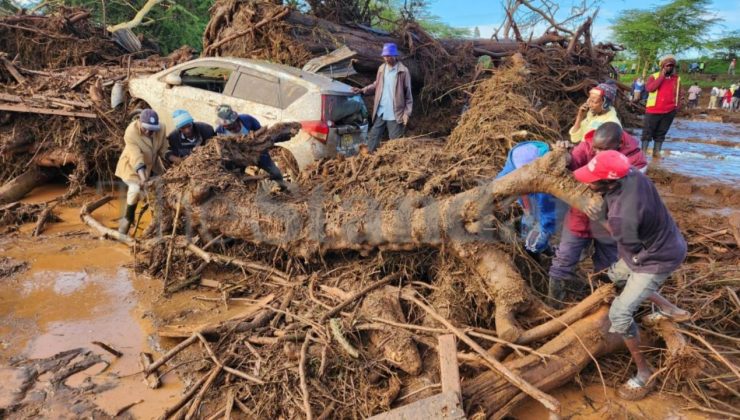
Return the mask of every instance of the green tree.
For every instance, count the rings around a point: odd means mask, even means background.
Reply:
[[[631,9],[623,11],[613,22],[611,29],[615,35],[616,41],[624,45],[637,59],[644,73],[646,68],[661,54],[671,53],[675,54],[693,48],[698,48],[706,45],[708,32],[720,19],[710,17],[709,0],[674,0],[669,3],[650,10]]]
[[[473,31],[473,38],[480,38],[481,36],[480,31],[478,26],[476,26]]]
[[[707,46],[709,49],[714,51],[718,58],[729,59],[737,57],[740,52],[740,30],[736,30],[718,39],[711,41]]]

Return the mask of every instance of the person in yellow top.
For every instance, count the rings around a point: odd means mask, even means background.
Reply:
[[[614,122],[622,126],[613,105],[616,96],[617,86],[611,81],[600,84],[590,90],[587,102],[580,107],[574,123],[569,132],[572,143],[578,143],[582,141],[586,133],[596,129],[605,122]]]
[[[126,210],[119,223],[119,233],[128,234],[130,226],[133,221],[143,185],[152,174],[162,174],[165,168],[163,164],[164,160],[174,161],[170,157],[164,124],[160,124],[158,114],[153,109],[144,109],[138,119],[131,122],[125,131],[124,138],[125,145],[116,167],[115,175],[122,180],[127,186]]]

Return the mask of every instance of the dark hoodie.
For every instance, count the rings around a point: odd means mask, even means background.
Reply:
[[[590,221],[587,215],[572,207],[566,217],[565,223],[568,229],[577,237],[586,238],[608,236],[608,233],[596,226],[596,232],[592,232]],[[568,168],[573,171],[588,164],[588,163],[596,154],[593,149],[593,137],[596,130],[592,130],[584,136],[584,141],[580,142],[571,152],[571,161]],[[622,141],[619,152],[627,156],[632,166],[638,169],[641,169],[647,166],[647,160],[640,148],[639,143],[636,139],[625,131],[623,131]]]
[[[607,224],[612,235],[617,242],[619,256],[634,272],[655,274],[673,272],[683,261],[687,252],[687,245],[680,231],[653,184],[645,175],[632,168],[628,174],[619,181],[620,186],[604,195],[607,208]]]

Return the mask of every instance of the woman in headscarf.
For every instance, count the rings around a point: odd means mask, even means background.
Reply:
[[[622,126],[613,105],[616,96],[617,88],[613,81],[609,81],[600,84],[590,90],[588,100],[579,109],[574,123],[569,132],[572,143],[578,143],[582,141],[586,133],[596,129],[602,124],[606,122],[614,122]]]

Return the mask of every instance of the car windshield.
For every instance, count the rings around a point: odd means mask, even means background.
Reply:
[[[368,118],[368,113],[364,103],[360,95],[324,95],[324,105],[323,109],[324,113],[323,117],[324,121],[331,121],[336,124],[343,123],[361,123]]]

